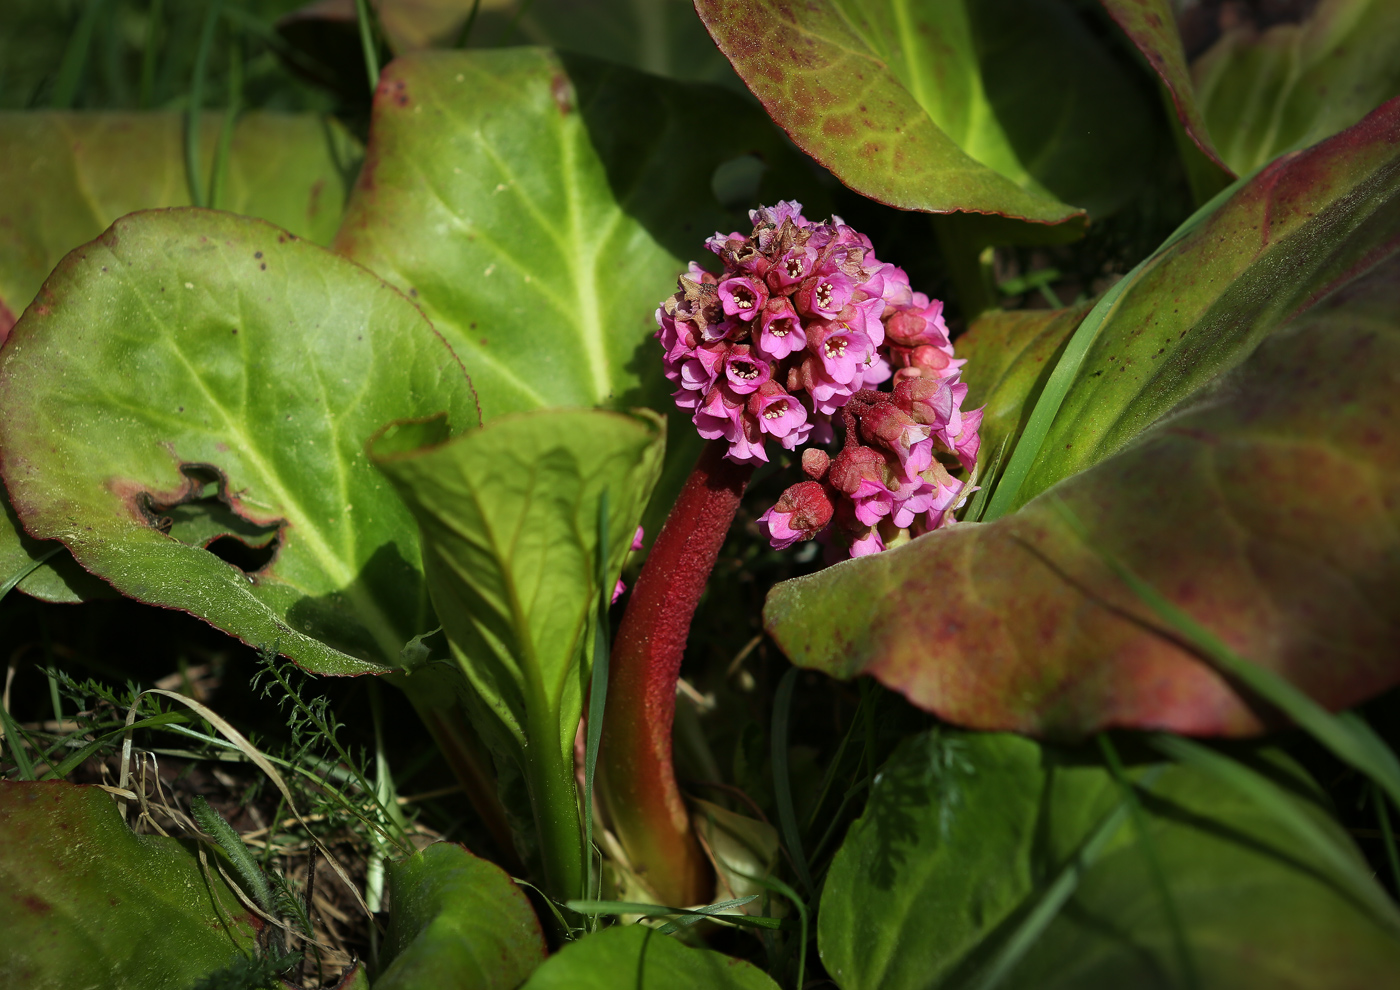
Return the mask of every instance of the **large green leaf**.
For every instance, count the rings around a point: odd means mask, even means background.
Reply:
[[[1261,32],[1244,25],[1225,32],[1214,46],[1197,59],[1191,72],[1207,126],[1226,163],[1237,172],[1248,172],[1288,149],[1317,142],[1356,123],[1375,108],[1400,93],[1400,6],[1389,0],[1323,0],[1302,23],[1277,24]]]
[[[25,575],[15,586],[18,590],[46,601],[71,604],[102,597],[116,597],[111,588],[82,569],[59,542],[36,540],[24,533],[4,488],[0,483],[0,588],[20,575]]]
[[[747,216],[722,209],[711,186],[718,165],[751,152],[766,162],[764,194],[769,199],[816,192],[799,159],[758,108],[719,88],[676,83],[583,58],[528,48],[470,52],[426,52],[399,59],[386,68],[376,100],[366,162],[335,247],[411,295],[470,367],[484,417],[548,407],[649,407],[672,414],[667,480],[647,528],[656,527],[698,453],[701,442],[686,418],[675,413],[653,335],[655,310],[689,259],[705,255],[701,240],[717,229],[749,228]]]
[[[622,986],[630,990],[776,990],[777,984],[750,963],[710,950],[688,948],[675,939],[640,924],[606,929],[570,943],[539,967],[521,990],[615,990]]]
[[[1362,988],[1388,983],[1400,964],[1400,940],[1361,905],[1340,872],[1276,818],[1235,790],[1197,771],[1175,766],[1131,772],[1142,789],[1147,845],[1126,815],[1079,879],[1077,889],[1001,986],[1085,990],[1130,987]],[[852,826],[829,871],[819,913],[819,945],[824,963],[843,990],[926,990],[977,985],[1082,844],[1121,802],[1121,790],[1108,771],[1081,753],[1045,748],[1017,736],[934,732],[908,739],[879,773],[864,815]],[[1318,790],[1294,764],[1266,753],[1255,765],[1294,794],[1284,799],[1334,843],[1369,884],[1369,871],[1347,834],[1319,806]],[[1156,856],[1198,981],[1187,979],[1148,855]]]
[[[177,113],[0,112],[0,340],[38,291],[43,280],[65,254],[100,235],[116,218],[141,209],[189,205],[190,201],[184,154],[185,115]],[[217,207],[262,218],[319,243],[329,243],[338,225],[359,148],[334,121],[311,114],[293,115],[259,111],[243,115],[234,131],[225,179],[218,184]],[[201,162],[207,176],[213,163],[223,115],[209,112],[201,128]]]
[[[1096,463],[1121,448],[1187,396],[1249,355],[1262,339],[1296,313],[1391,252],[1400,227],[1400,103],[1397,98],[1353,128],[1309,150],[1282,157],[1258,173],[1206,219],[1141,265],[1109,308],[1012,505],[1019,505],[1059,480]]]
[[[588,680],[593,628],[599,598],[613,588],[597,586],[599,500],[607,493],[608,575],[615,582],[661,468],[665,424],[654,414],[550,410],[502,417],[450,441],[441,419],[392,427],[372,446],[372,455],[413,512],[423,534],[424,561],[432,599],[468,688],[466,699],[478,731],[518,765],[527,782],[546,868],[558,897],[579,896],[581,881],[569,877],[581,868],[573,748]]]
[[[1400,617],[1392,605],[1400,591],[1400,319],[1400,258],[1393,258],[1276,332],[1241,366],[1148,431],[1133,445],[992,523],[963,525],[777,587],[765,607],[767,626],[794,661],[844,676],[868,671],[916,703],[962,725],[1073,735],[1112,725],[1163,727],[1187,733],[1249,733],[1272,717],[1169,635],[1057,514],[1052,500],[1063,499],[1088,528],[1090,543],[1113,554],[1240,654],[1280,674],[1332,709],[1347,707],[1400,681]]]
[[[748,86],[796,143],[858,193],[897,207],[942,213],[961,210],[1056,224],[1113,208],[1134,191],[1153,152],[1151,105],[1068,5],[1054,0],[1010,0],[853,3],[845,0],[790,4],[769,0],[696,0],[701,18]]]
[[[478,858],[459,845],[440,842],[388,867],[391,895],[391,923],[381,954],[382,971],[374,983],[375,990],[515,990],[546,956],[540,925],[523,892],[500,867]]]
[[[416,528],[392,489],[364,457],[364,442],[387,420],[446,412],[455,431],[478,422],[470,383],[454,354],[407,299],[360,267],[259,220],[186,208],[136,214],[117,222],[101,239],[73,253],[59,266],[0,354],[0,468],[22,522],[37,539],[62,539],[82,566],[133,598],[190,612],[252,644],[270,646],[316,670],[342,673],[383,669],[411,636],[435,626],[422,580]],[[260,542],[249,531],[277,529],[272,562],[236,567],[203,547],[211,533],[200,514],[226,520],[224,547]]]
[[[134,835],[121,819],[111,797],[98,788],[59,782],[0,782],[0,926],[6,941],[0,953],[0,979],[6,986],[28,990],[72,990],[81,986],[116,990],[187,990],[197,979],[254,950],[256,933],[263,923],[251,915],[216,871],[217,853],[210,851],[210,873],[203,872],[191,848],[177,839]]]

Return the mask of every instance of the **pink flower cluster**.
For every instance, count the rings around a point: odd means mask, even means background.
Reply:
[[[728,459],[742,463],[766,462],[769,437],[788,450],[836,441],[835,419],[844,427],[844,446],[834,459],[814,446],[803,451],[803,467],[811,480],[792,486],[761,519],[775,548],[820,535],[836,556],[873,553],[913,533],[939,528],[967,492],[966,483],[951,476],[938,454],[971,472],[976,460],[981,411],[962,412],[967,386],[961,383],[939,301],[912,290],[904,270],[876,259],[871,241],[835,217],[821,224],[806,220],[798,202],[786,201],[750,212],[752,234],[715,234],[705,244],[724,264],[718,277],[692,262],[674,294],[656,312],[667,377],[678,387],[673,396],[704,437],[728,442]]]

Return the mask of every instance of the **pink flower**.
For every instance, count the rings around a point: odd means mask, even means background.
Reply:
[[[771,365],[760,357],[752,354],[749,345],[739,344],[730,349],[725,362],[725,374],[729,385],[736,394],[742,395],[751,394],[771,379]]]
[[[917,347],[925,345],[951,350],[947,334],[946,324],[942,315],[943,305],[940,300],[929,301],[922,293],[914,293],[911,305],[896,310],[886,321],[886,329],[892,342],[907,347]]]
[[[850,547],[850,556],[854,558],[880,552],[886,549],[884,542],[877,528],[871,526],[868,530],[852,540]]]
[[[928,427],[918,423],[902,410],[889,402],[875,406],[861,417],[861,428],[866,437],[879,443],[898,457],[903,475],[907,479],[911,479],[929,468],[933,454],[933,441]]]
[[[771,544],[775,549],[784,549],[796,542],[809,539],[825,528],[832,518],[834,507],[831,499],[824,487],[817,481],[803,481],[785,490],[775,505],[761,516],[758,521],[766,530]]]
[[[980,437],[978,432],[983,416],[983,407],[962,415],[962,429],[953,444],[953,448],[964,468],[970,471],[974,468],[980,446]]]
[[[761,332],[754,349],[773,362],[780,361],[795,351],[799,351],[806,347],[806,335],[799,317],[786,297],[770,298],[761,317]]]
[[[798,311],[804,314],[832,319],[836,318],[850,300],[855,287],[853,280],[842,272],[838,271],[807,278],[793,297]]]
[[[768,288],[761,280],[747,276],[736,276],[721,281],[718,286],[718,291],[725,313],[740,320],[749,321],[760,313],[768,299]]]
[[[699,433],[704,439],[716,439],[723,438],[732,442],[740,433],[740,420],[743,407],[741,400],[727,396],[722,386],[717,386],[707,393],[703,402],[696,410],[693,419]]]
[[[769,381],[760,387],[750,398],[747,405],[748,412],[754,417],[762,431],[781,440],[786,438],[795,431],[800,431],[804,434],[811,430],[807,423],[807,411],[800,402],[775,382]]]
[[[831,330],[816,329],[809,336],[809,349],[814,350],[820,360],[825,374],[831,381],[846,384],[857,383],[874,352],[869,337],[857,330],[851,330],[839,324],[826,324]]]

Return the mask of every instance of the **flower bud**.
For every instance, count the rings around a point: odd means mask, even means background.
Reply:
[[[818,448],[808,448],[803,451],[802,458],[802,468],[805,474],[814,480],[819,481],[825,476],[832,460],[826,452]]]

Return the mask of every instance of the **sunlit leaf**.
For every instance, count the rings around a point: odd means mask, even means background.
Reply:
[[[1153,152],[1152,105],[1068,5],[1045,0],[979,2],[854,3],[840,0],[788,5],[771,0],[697,0],[701,18],[748,86],[796,143],[858,193],[903,209],[992,213],[1048,225],[1083,220],[1083,209],[1105,213],[1121,203],[1137,186]]]
[[[97,788],[53,781],[40,783],[0,782],[0,927],[7,941],[0,955],[0,980],[10,987],[43,988],[104,987],[113,990],[187,990],[199,978],[256,949],[255,936],[264,923],[250,914],[217,872],[218,852],[208,850],[211,876],[204,873],[191,847],[177,839],[133,834],[121,818],[111,796]]]
[[[455,430],[474,425],[478,413],[461,363],[407,299],[361,268],[261,221],[192,209],[134,214],[64,261],[0,354],[0,467],[19,515],[35,538],[63,540],[81,565],[132,598],[190,612],[254,645],[273,647],[318,671],[346,673],[396,664],[403,643],[436,625],[422,584],[416,528],[395,493],[365,458],[363,444],[387,420],[447,412]],[[219,556],[205,548],[213,518],[175,520],[202,507],[231,514],[260,532],[276,526],[277,538],[257,551],[238,527],[227,525]]]
[[[843,990],[905,990],[979,986],[1075,852],[1120,803],[1121,793],[1110,773],[1085,753],[1042,746],[1017,736],[944,732],[911,737],[882,769],[863,816],[853,825],[827,876],[819,918],[819,943],[823,961]],[[1359,901],[1332,864],[1246,795],[1195,769],[1129,769],[1138,784],[1152,851],[1161,864],[1199,986],[1344,988],[1384,982],[1400,963],[1400,940]],[[1176,952],[1160,889],[1153,883],[1142,838],[1125,817],[1073,881],[1073,892],[999,986],[1090,990],[1136,986],[1191,986]],[[1349,835],[1323,811],[1316,786],[1290,760],[1265,752],[1249,762],[1283,786],[1279,797],[1333,843],[1376,894],[1384,898]]]
[[[381,968],[374,990],[514,990],[545,958],[545,946],[539,922],[521,890],[500,867],[476,857],[459,845],[437,842],[406,860],[388,865],[392,916],[381,954]]]
[[[335,247],[412,296],[470,368],[484,418],[547,407],[649,407],[674,416],[665,493],[649,528],[658,525],[698,453],[700,442],[688,420],[675,414],[654,333],[656,308],[688,261],[706,255],[701,242],[717,229],[751,228],[747,215],[720,207],[711,184],[717,165],[751,152],[767,163],[765,195],[802,197],[814,184],[800,175],[800,161],[759,109],[723,89],[666,81],[577,56],[518,48],[475,52],[424,52],[400,59],[386,68],[376,100],[367,160]]]

